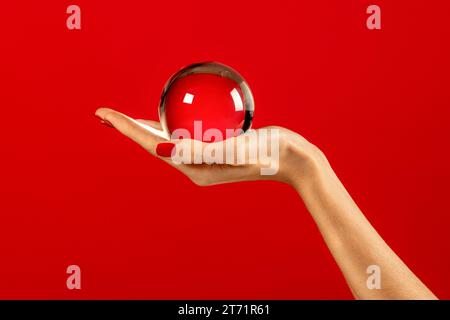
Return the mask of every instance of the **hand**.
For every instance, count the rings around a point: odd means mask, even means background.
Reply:
[[[195,140],[188,139],[174,140],[165,140],[160,133],[161,127],[159,122],[147,120],[135,120],[119,112],[106,108],[99,108],[95,114],[103,122],[111,126],[140,145],[150,153],[176,168],[196,184],[202,186],[240,181],[257,180],[274,180],[296,185],[311,175],[317,163],[327,161],[322,153],[314,146],[301,136],[289,130],[279,127],[267,127],[252,131],[257,134],[264,130],[268,132],[277,132],[277,134],[267,134],[262,142],[269,148],[277,153],[276,166],[277,171],[273,170],[273,174],[264,174],[264,170],[269,165],[260,160],[252,163],[248,161],[251,147],[246,143],[249,133],[228,139],[226,143],[232,143],[235,147],[232,151],[232,162],[208,164],[208,160],[201,151],[199,163],[195,164],[184,163],[176,164],[171,156],[173,150],[181,151],[190,150],[193,159],[195,157],[194,150],[204,150],[220,143],[220,148],[226,146],[223,142],[211,143],[205,143]],[[237,163],[238,153],[246,155],[245,162]],[[262,145],[258,143],[257,150],[252,150],[258,154]]]
[[[139,144],[150,153],[178,169],[195,183],[202,186],[239,181],[269,179],[291,184],[298,192],[316,223],[326,243],[347,281],[355,297],[361,299],[436,299],[435,295],[421,282],[384,241],[370,224],[333,171],[327,160],[320,150],[296,133],[280,127],[266,127],[225,140],[233,144],[232,161],[219,164],[211,162],[207,152],[212,147],[219,151],[227,144],[219,142],[205,143],[191,139],[169,140],[165,139],[158,122],[133,119],[112,109],[102,108],[96,111],[96,116]],[[240,154],[242,159],[250,160],[250,154],[256,150],[258,154],[267,146],[270,154],[277,153],[275,170],[272,175],[263,175],[268,164],[259,158],[254,162],[249,161],[242,163],[236,160]],[[378,290],[368,288],[366,268],[375,264],[383,273],[383,288]],[[174,156],[179,152],[194,157],[198,155],[194,150],[201,150],[198,164],[176,163]],[[266,139],[258,140],[259,144],[248,145],[245,140],[253,133],[260,134]],[[266,133],[272,130],[279,133],[273,136]]]

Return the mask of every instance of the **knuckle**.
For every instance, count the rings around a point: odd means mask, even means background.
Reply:
[[[201,187],[206,186],[208,186],[210,183],[209,179],[208,179],[205,177],[190,177],[190,180],[196,185]]]

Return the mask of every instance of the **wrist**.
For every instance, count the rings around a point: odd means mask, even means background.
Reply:
[[[284,170],[283,174],[285,178],[285,182],[289,184],[299,192],[318,181],[323,174],[323,173],[328,172],[331,168],[326,157],[319,148],[301,137],[290,140],[287,144],[284,156],[283,157]]]

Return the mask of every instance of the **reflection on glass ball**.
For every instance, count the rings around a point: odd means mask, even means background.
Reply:
[[[182,69],[172,76],[164,87],[159,107],[160,119],[163,130],[170,136],[180,132],[188,132],[191,138],[207,142],[222,140],[246,131],[251,127],[254,110],[254,100],[250,89],[245,80],[233,69],[225,65],[214,62],[209,62],[190,65]]]

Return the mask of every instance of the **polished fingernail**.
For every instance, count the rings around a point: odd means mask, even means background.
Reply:
[[[175,147],[175,144],[173,143],[168,142],[158,143],[156,150],[157,155],[163,157],[171,157],[173,151]]]

